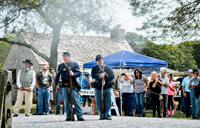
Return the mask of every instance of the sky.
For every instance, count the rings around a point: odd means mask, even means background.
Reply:
[[[116,22],[115,20],[116,24],[115,22],[116,25],[115,26],[119,25],[117,24],[121,25],[121,28],[124,28],[126,32],[133,32],[143,35],[145,35],[145,32],[139,31],[136,30],[137,27],[141,27],[143,22],[146,19],[144,18],[139,18],[132,16],[131,12],[130,7],[127,2],[126,4],[124,1],[125,0],[118,0],[119,3],[122,3],[123,7],[119,9],[117,9],[116,14],[116,20],[115,18]],[[87,33],[84,35],[95,35],[95,33],[91,32]],[[105,35],[109,36],[111,34],[109,33]]]

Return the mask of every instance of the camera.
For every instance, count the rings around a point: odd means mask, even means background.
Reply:
[[[120,74],[123,76],[126,74],[124,73]]]

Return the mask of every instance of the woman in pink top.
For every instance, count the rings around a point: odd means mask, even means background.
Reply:
[[[171,75],[168,75],[169,81],[169,85],[170,85],[168,89],[168,117],[173,117],[174,117],[174,95],[175,87],[175,83],[172,82],[172,79]],[[171,107],[171,116],[170,115],[170,105]]]

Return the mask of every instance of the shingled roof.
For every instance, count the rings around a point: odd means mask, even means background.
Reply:
[[[71,35],[61,34],[60,37],[60,41],[58,47],[58,61],[57,59],[58,64],[62,62],[62,53],[67,51],[70,52],[72,60],[76,62],[80,65],[81,65],[86,62],[88,62],[94,60],[97,54],[101,54],[102,56],[106,56],[122,50],[126,50],[129,51],[134,52],[129,44],[126,40],[123,42],[113,42],[110,37],[100,36],[96,36],[76,35]],[[17,39],[21,39],[27,41],[25,42],[32,45],[35,47],[41,52],[45,54],[49,57],[50,55],[50,49],[52,37],[52,34],[36,33],[31,33],[27,32],[25,33],[23,32],[19,33],[18,32]],[[36,54],[32,51],[34,55],[38,61],[39,64],[47,64],[46,60],[45,60]]]

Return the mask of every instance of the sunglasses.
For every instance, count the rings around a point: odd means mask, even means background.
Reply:
[[[136,72],[137,75],[139,72]]]
[[[41,69],[45,71],[48,69]]]
[[[161,72],[161,74],[164,74],[166,72]]]
[[[127,77],[129,76],[124,76]]]
[[[192,72],[187,72],[190,73],[194,73]]]

